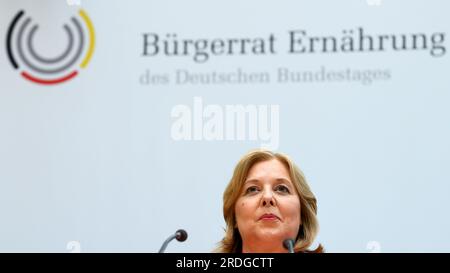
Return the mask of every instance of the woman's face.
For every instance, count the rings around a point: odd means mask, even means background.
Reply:
[[[252,166],[249,172],[240,195],[235,205],[235,213],[238,228],[243,241],[243,252],[286,252],[283,246],[283,241],[289,238],[296,239],[301,222],[300,217],[300,202],[299,197],[296,192],[287,169],[283,163],[276,159],[260,162]]]

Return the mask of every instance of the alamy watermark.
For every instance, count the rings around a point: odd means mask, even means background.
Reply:
[[[382,0],[366,0],[367,5],[372,6],[381,6],[382,4]]]
[[[66,249],[71,253],[81,253],[81,243],[78,241],[69,241],[66,245]]]
[[[371,253],[381,253],[381,246],[380,242],[376,241],[369,241],[366,246],[366,249]]]
[[[172,108],[171,115],[173,122],[171,128],[171,136],[173,140],[178,141],[258,141],[261,148],[271,149],[274,150],[278,149],[280,133],[279,125],[280,115],[279,105],[256,105],[252,104],[244,105],[230,105],[204,104],[202,97],[194,97],[193,105],[177,105]]]

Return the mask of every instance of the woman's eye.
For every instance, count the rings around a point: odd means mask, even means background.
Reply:
[[[253,193],[258,191],[258,188],[256,186],[252,186],[248,188],[247,188],[245,192],[247,194]]]
[[[289,188],[283,185],[278,185],[275,190],[279,192],[286,193],[290,193]]]

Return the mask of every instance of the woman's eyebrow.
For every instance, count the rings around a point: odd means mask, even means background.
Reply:
[[[278,182],[283,182],[285,183],[292,184],[292,183],[289,179],[285,178],[276,178],[278,179],[274,179]],[[244,184],[249,183],[256,182],[256,183],[260,182],[260,180],[256,178],[251,178],[253,179],[249,179],[244,182]]]
[[[280,182],[284,182],[291,183],[292,185],[292,183],[289,179],[285,178],[277,178],[276,180]]]
[[[249,179],[244,182],[244,184],[254,182],[258,182],[261,180],[254,178],[250,179]]]

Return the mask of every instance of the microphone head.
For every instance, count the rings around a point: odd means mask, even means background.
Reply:
[[[294,240],[292,239],[285,239],[283,242],[284,249],[285,247],[287,250],[291,250],[292,247],[293,249],[294,244]]]
[[[188,236],[187,232],[185,230],[181,229],[177,230],[175,234],[177,236],[175,237],[177,241],[182,242],[186,240]]]

